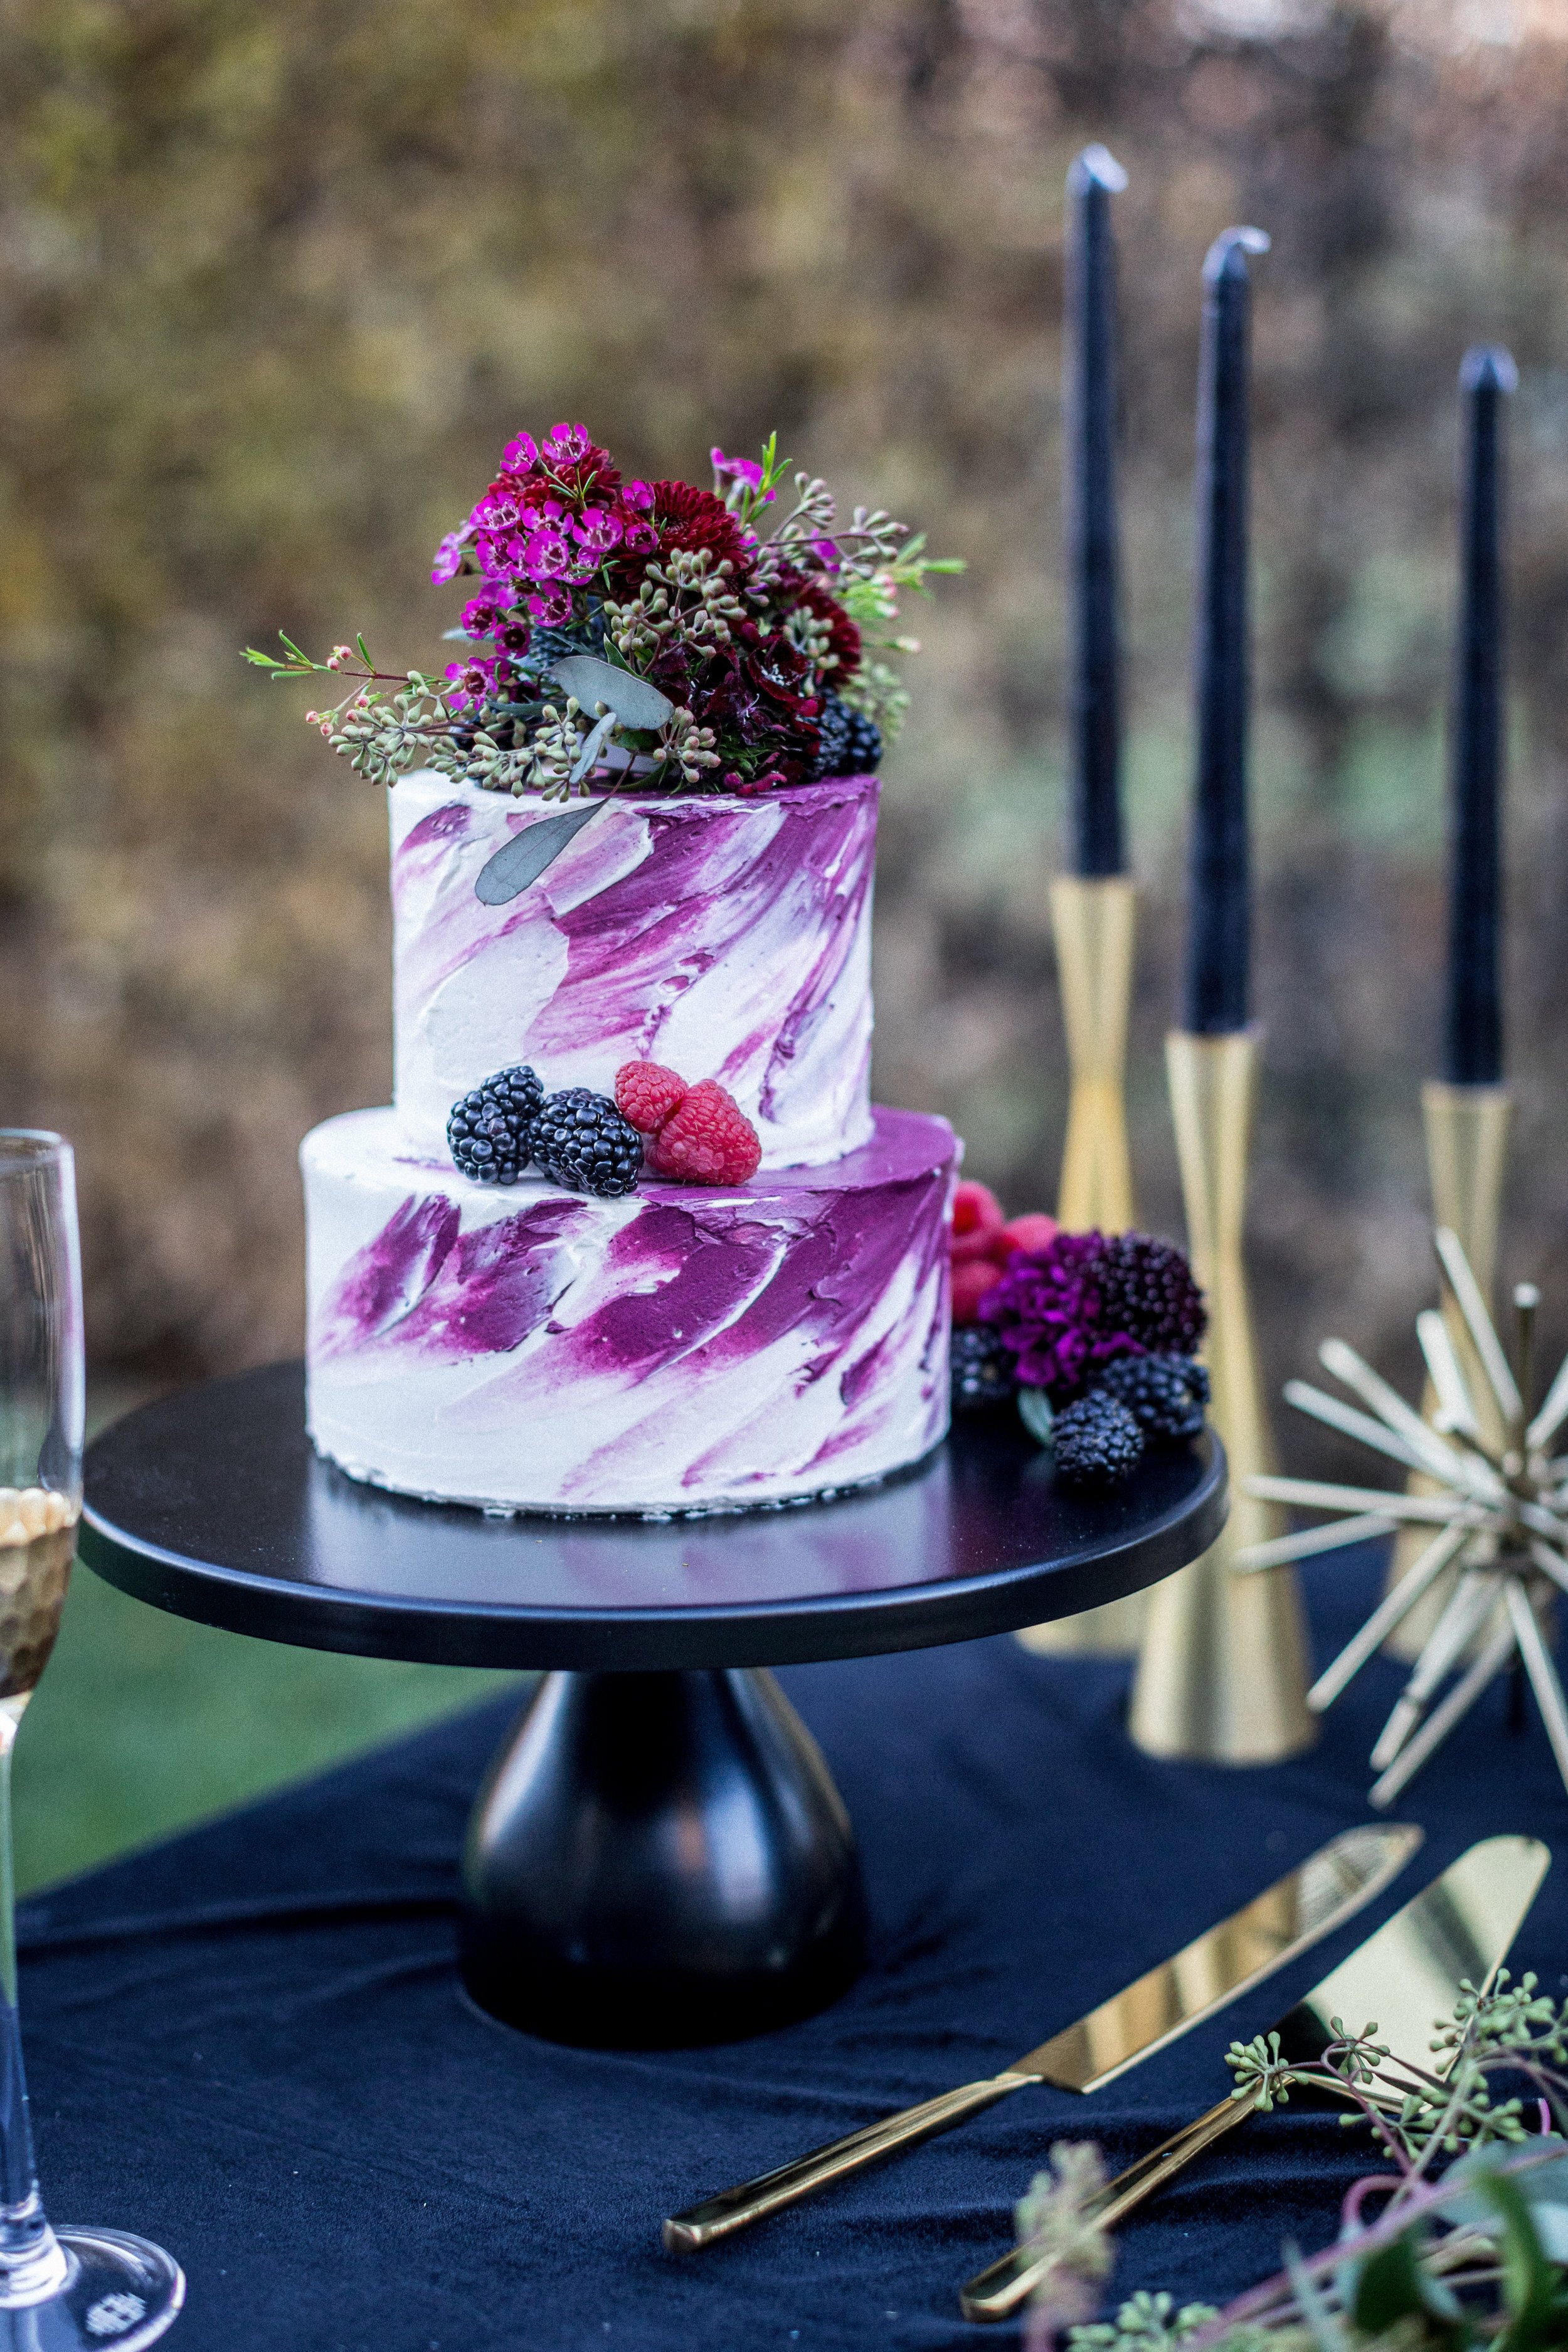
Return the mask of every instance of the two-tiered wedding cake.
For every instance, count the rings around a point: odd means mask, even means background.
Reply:
[[[878,780],[867,775],[746,797],[615,799],[518,899],[497,908],[475,897],[475,877],[508,835],[545,811],[425,773],[392,791],[396,1103],[331,1119],[305,1139],[310,1432],[319,1448],[354,1475],[425,1496],[552,1510],[673,1510],[759,1503],[874,1478],[917,1459],[943,1436],[948,1410],[946,1220],[957,1147],[944,1120],[869,1106],[869,929]],[[732,1190],[645,1180],[622,1198],[585,1198],[532,1176],[504,1191],[458,1175],[444,1136],[451,1103],[502,1064],[529,1063],[548,1088],[584,1084],[608,1092],[617,1067],[640,1055],[715,1076],[735,1095],[763,1139],[758,1174]]]
[[[876,1479],[924,1455],[948,1424],[949,1211],[959,1147],[944,1120],[871,1106],[869,935],[881,735],[901,700],[895,677],[863,650],[931,562],[879,511],[837,524],[824,485],[795,477],[795,505],[763,536],[784,475],[772,443],[759,465],[715,457],[716,488],[626,481],[580,426],[509,444],[500,476],[437,557],[436,579],[478,575],[448,683],[374,670],[363,642],[318,665],[289,645],[279,672],[344,676],[352,692],[314,722],[361,772],[391,786],[396,1100],[319,1126],[302,1145],[308,1233],[310,1430],[319,1449],[355,1476],[422,1496],[523,1510],[672,1513],[780,1503]]]

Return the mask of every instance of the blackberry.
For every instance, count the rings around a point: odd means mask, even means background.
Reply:
[[[529,1130],[545,1098],[542,1085],[531,1066],[518,1066],[493,1074],[453,1106],[447,1126],[447,1143],[459,1171],[479,1182],[515,1184],[532,1156]]]
[[[1144,1451],[1143,1433],[1129,1407],[1102,1391],[1098,1391],[1062,1409],[1054,1419],[1055,1473],[1065,1486],[1110,1486],[1121,1481],[1135,1468]]]
[[[1210,1390],[1207,1370],[1184,1355],[1163,1353],[1116,1358],[1104,1367],[1095,1382],[1099,1390],[1125,1405],[1138,1422],[1147,1442],[1175,1442],[1194,1437],[1202,1433]]]
[[[1003,1346],[998,1333],[988,1326],[955,1327],[951,1337],[951,1396],[953,1412],[973,1412],[1010,1402],[1014,1392],[1013,1359]]]
[[[830,691],[825,696],[820,721],[820,749],[812,771],[812,781],[873,772],[879,764],[884,749],[881,732],[874,723]]]
[[[643,1139],[609,1098],[585,1088],[568,1088],[546,1097],[529,1131],[533,1158],[546,1175],[567,1188],[604,1198],[621,1196],[635,1189],[643,1161]]]
[[[1100,1298],[1100,1321],[1106,1331],[1125,1333],[1151,1351],[1192,1356],[1206,1328],[1207,1318],[1203,1298],[1184,1255],[1173,1244],[1135,1230],[1106,1237],[1092,1276]]]

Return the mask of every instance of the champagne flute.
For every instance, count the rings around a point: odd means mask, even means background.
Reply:
[[[0,1129],[0,2346],[16,2352],[132,2352],[162,2336],[181,2309],[185,2284],[177,2263],[154,2243],[112,2230],[50,2227],[37,2180],[18,2024],[10,1802],[11,1755],[21,1717],[52,1651],[64,1602],[80,1510],[84,1384],[79,1260],[72,1151],[61,1137],[40,1131]]]

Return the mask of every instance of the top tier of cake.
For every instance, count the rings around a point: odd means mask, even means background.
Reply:
[[[869,942],[879,779],[867,774],[758,795],[615,796],[536,880],[508,904],[486,905],[474,892],[479,871],[519,829],[561,808],[534,795],[513,799],[423,772],[400,780],[389,794],[395,938],[395,1103],[404,1135],[425,1152],[444,1157],[446,1122],[453,1102],[497,1069],[531,1064],[548,1090],[577,1086],[609,1094],[620,1065],[642,1057],[667,1063],[689,1082],[714,1077],[733,1094],[760,1133],[763,1170],[820,1164],[865,1145],[872,1132],[868,1091],[871,1016]]]

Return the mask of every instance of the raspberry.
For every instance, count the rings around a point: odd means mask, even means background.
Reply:
[[[999,1268],[988,1259],[977,1258],[954,1264],[952,1270],[952,1315],[955,1327],[973,1326],[977,1322],[980,1301],[997,1285]]]
[[[732,1097],[713,1080],[702,1080],[689,1089],[672,1115],[664,1122],[647,1148],[647,1165],[659,1177],[708,1185],[731,1185],[744,1182],[755,1172],[761,1158],[760,1139]]]
[[[685,1082],[673,1070],[653,1062],[628,1062],[616,1072],[614,1090],[616,1106],[632,1126],[645,1135],[654,1134],[679,1107],[688,1091]]]
[[[1003,1212],[994,1193],[980,1182],[965,1180],[956,1185],[953,1202],[951,1255],[954,1265],[976,1259],[990,1259],[996,1241],[1004,1227]]]
[[[1043,1213],[1028,1213],[1010,1221],[996,1237],[995,1257],[997,1265],[1005,1265],[1012,1252],[1017,1250],[1032,1253],[1045,1249],[1055,1237],[1058,1229],[1057,1221]]]

